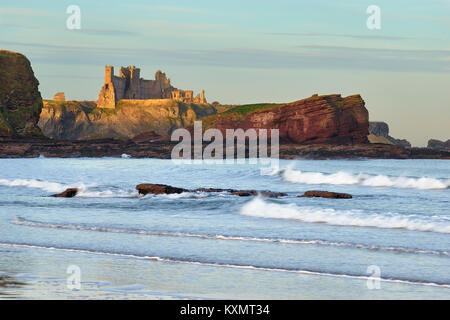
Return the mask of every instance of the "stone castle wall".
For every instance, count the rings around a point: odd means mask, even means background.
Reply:
[[[105,82],[100,92],[99,97],[97,102],[97,106],[103,108],[115,108],[117,101],[125,99],[137,99],[141,100],[150,99],[171,99],[188,103],[192,103],[207,104],[204,91],[194,98],[193,91],[186,91],[175,88],[170,84],[170,79],[166,77],[166,74],[158,70],[155,75],[155,80],[147,80],[140,78],[140,69],[133,66],[125,67],[120,68],[119,76],[114,76],[114,67],[110,66],[105,66]]]

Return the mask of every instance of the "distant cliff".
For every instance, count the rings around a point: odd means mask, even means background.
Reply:
[[[437,150],[443,150],[450,151],[450,139],[444,142],[436,139],[429,139],[427,147],[429,148]]]
[[[191,125],[194,121],[217,112],[213,106],[188,103],[166,99],[154,99],[152,100],[120,100],[115,109],[96,108],[96,103],[92,101],[61,101],[45,100],[38,125],[47,137],[59,140],[82,140],[108,138],[129,139],[145,132],[152,131],[160,135],[169,135],[174,129]]]
[[[319,96],[315,95],[309,98],[285,104],[268,104],[246,105],[233,107],[219,114],[203,118],[203,129],[216,128],[220,130],[225,134],[225,130],[229,128],[240,128],[247,129],[251,128],[272,129],[279,129],[280,141],[287,143],[305,144],[314,143],[349,144],[368,143],[367,137],[368,133],[368,113],[363,99],[358,95],[349,96],[344,98],[336,94]]]
[[[42,132],[37,126],[42,107],[42,99],[38,88],[39,82],[35,77],[29,61],[26,57],[19,53],[4,50],[0,50],[0,137],[31,137],[42,136]]]
[[[389,127],[387,123],[383,122],[369,122],[369,134],[368,138],[371,143],[377,143],[390,144],[408,148],[411,147],[410,142],[405,139],[395,139],[389,135]]]

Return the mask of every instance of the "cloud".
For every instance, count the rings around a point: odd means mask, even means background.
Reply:
[[[0,16],[13,16],[34,17],[54,17],[59,16],[61,15],[53,12],[30,8],[24,8],[4,7],[0,7]]]
[[[187,7],[183,7],[167,6],[155,6],[154,9],[165,11],[179,12],[184,13],[203,14],[207,13],[207,11],[203,9]]]
[[[409,37],[397,36],[366,34],[344,34],[322,33],[298,33],[278,32],[274,32],[272,33],[265,33],[266,35],[281,36],[307,37],[330,37],[339,38],[362,39],[367,39],[388,40],[398,40],[413,39]]]
[[[136,32],[124,30],[102,29],[93,29],[83,28],[77,31],[88,35],[113,36],[138,36],[141,34],[138,32]]]

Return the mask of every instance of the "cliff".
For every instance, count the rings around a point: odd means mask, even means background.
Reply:
[[[410,148],[411,146],[410,142],[404,139],[395,139],[389,135],[389,127],[387,123],[383,122],[369,122],[369,134],[368,138],[371,143],[376,143],[389,144],[403,147]]]
[[[159,135],[169,135],[174,129],[191,125],[195,120],[216,113],[216,109],[209,105],[200,105],[165,99],[154,99],[150,100],[120,100],[114,109],[97,108],[95,101],[61,101],[45,100],[38,125],[47,137],[59,140],[79,140],[113,138],[122,139],[129,139],[145,132],[152,131]]]
[[[286,104],[268,104],[246,105],[233,107],[219,114],[203,118],[203,129],[214,128],[220,129],[224,135],[225,130],[231,128],[241,128],[245,130],[250,128],[261,129],[279,129],[280,141],[286,143],[306,144],[317,143],[346,144],[368,143],[367,137],[368,133],[368,113],[363,99],[358,95],[349,96],[344,98],[336,94],[319,96],[315,95],[309,98]]]
[[[19,53],[4,50],[0,50],[0,137],[42,137],[42,132],[37,126],[42,107],[42,99],[38,88],[39,82],[35,77],[29,61],[26,57]]]

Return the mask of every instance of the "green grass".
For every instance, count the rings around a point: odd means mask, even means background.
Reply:
[[[266,103],[260,103],[258,104],[250,104],[237,106],[229,109],[223,112],[222,114],[229,114],[234,113],[239,114],[239,115],[244,117],[250,113],[257,111],[260,111],[273,108],[274,107],[281,106],[284,104]]]

